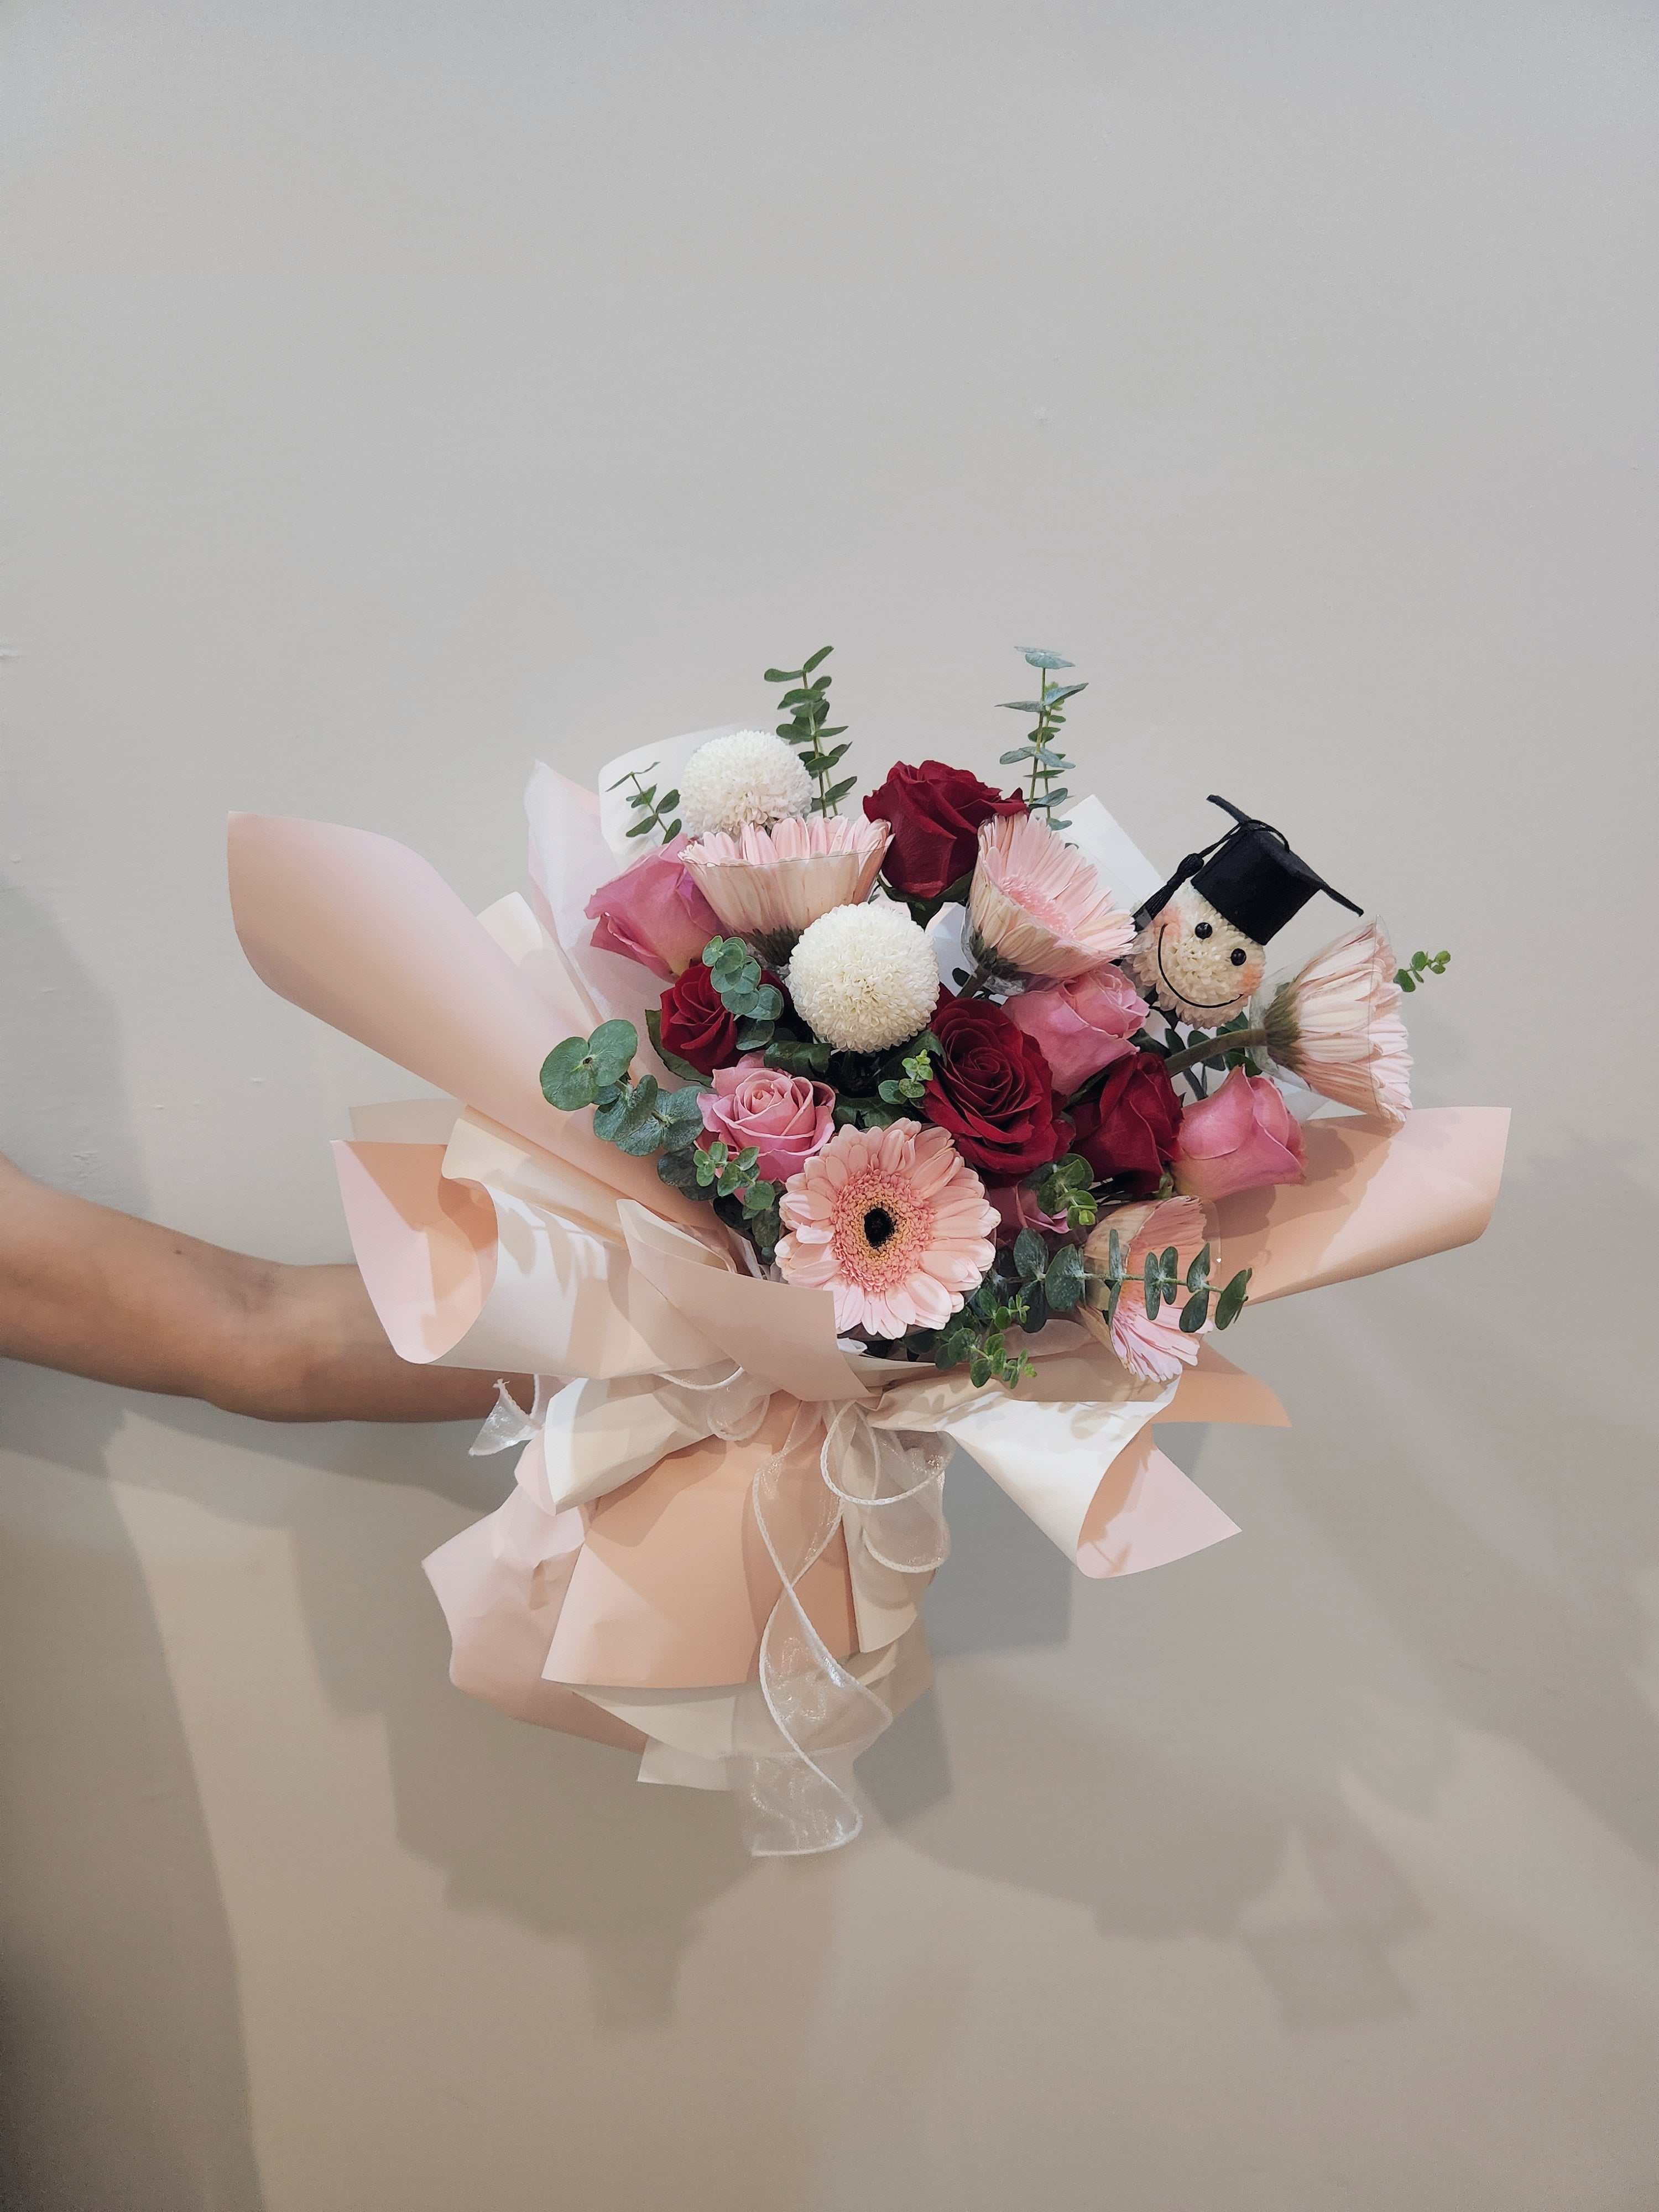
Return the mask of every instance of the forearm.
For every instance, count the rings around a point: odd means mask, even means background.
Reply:
[[[0,1354],[133,1389],[203,1399],[232,1411],[277,1420],[433,1420],[484,1416],[495,1399],[492,1376],[406,1364],[392,1352],[355,1267],[288,1267],[246,1256],[41,1187],[0,1159]],[[529,1378],[508,1378],[528,1403]]]

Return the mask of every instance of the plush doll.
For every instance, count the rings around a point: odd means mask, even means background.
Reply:
[[[1172,1018],[1203,1030],[1219,1028],[1244,1009],[1263,979],[1266,965],[1265,944],[1321,890],[1358,915],[1363,909],[1323,881],[1290,848],[1282,832],[1212,793],[1209,799],[1232,817],[1236,825],[1212,845],[1184,858],[1176,873],[1136,915],[1141,928],[1123,961],[1143,993]]]

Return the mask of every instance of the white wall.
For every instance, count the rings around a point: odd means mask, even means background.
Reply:
[[[1634,2212],[1659,2190],[1653,2070],[1659,2001],[1659,1505],[1651,1449],[1652,924],[1656,19],[1620,0],[1119,0],[1119,5],[481,0],[14,0],[3,20],[4,585],[1,1144],[36,1172],[240,1247],[307,1257],[344,1251],[325,1148],[350,1100],[407,1086],[263,991],[238,957],[223,895],[222,818],[237,805],[329,816],[406,839],[479,905],[520,880],[520,787],[538,753],[575,774],[652,735],[763,713],[760,668],[829,641],[866,781],[897,754],[995,761],[1025,641],[1064,649],[1093,681],[1073,725],[1092,783],[1160,857],[1187,849],[1217,788],[1286,823],[1315,863],[1455,965],[1412,1009],[1424,1101],[1515,1104],[1510,1178],[1484,1243],[1396,1276],[1262,1310],[1235,1340],[1291,1408],[1293,1431],[1187,1438],[1243,1538],[1125,1586],[1084,1584],[968,1469],[951,1478],[957,1552],[935,1593],[939,1686],[870,1757],[871,1835],[830,1861],[751,1866],[721,1801],[636,1786],[620,1757],[513,1725],[453,1693],[420,1556],[499,1494],[462,1432],[276,1431],[10,1367],[0,1403],[3,2202],[58,2212],[536,2212],[547,2204],[1077,2212]]]

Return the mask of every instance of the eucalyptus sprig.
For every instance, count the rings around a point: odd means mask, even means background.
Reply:
[[[1397,969],[1395,981],[1402,992],[1412,994],[1430,973],[1437,975],[1443,974],[1451,958],[1449,951],[1443,951],[1432,956],[1419,950],[1412,955],[1409,965]]]
[[[1092,1228],[1098,1216],[1098,1203],[1092,1188],[1095,1172],[1085,1157],[1075,1153],[1066,1155],[1042,1170],[1035,1186],[1036,1202],[1044,1213],[1064,1216],[1069,1230]]]
[[[744,1051],[761,1050],[771,1044],[777,1019],[783,1011],[783,994],[774,985],[764,982],[762,963],[743,939],[737,937],[714,937],[704,946],[702,958],[709,973],[711,983],[726,1010],[738,1020],[737,1044]]]
[[[631,1082],[628,1071],[640,1044],[634,1024],[621,1019],[605,1022],[587,1037],[567,1037],[549,1054],[539,1073],[543,1095],[556,1108],[570,1113],[592,1107],[594,1133],[631,1156],[643,1157],[685,1146],[702,1126],[697,1092],[692,1090],[663,1091],[650,1073]]]
[[[1036,1367],[1028,1354],[1010,1351],[1006,1339],[1010,1329],[1025,1327],[1031,1310],[1029,1295],[1011,1289],[989,1274],[937,1337],[933,1352],[934,1364],[945,1372],[967,1363],[973,1387],[981,1388],[994,1381],[1012,1391]]]
[[[1034,1332],[1051,1315],[1069,1311],[1083,1299],[1087,1284],[1082,1255],[1077,1247],[1066,1243],[1051,1254],[1042,1235],[1029,1226],[1021,1230],[1012,1249],[1012,1262],[1028,1299],[1040,1301],[1037,1311],[1028,1319],[1027,1327]]]
[[[683,824],[673,811],[679,804],[680,795],[678,787],[660,793],[655,783],[647,787],[642,782],[641,772],[632,771],[607,788],[615,791],[631,782],[634,787],[627,802],[640,817],[625,833],[628,839],[635,839],[659,830],[665,843],[678,835]],[[658,765],[653,762],[644,773],[652,773]]]
[[[924,1096],[933,1073],[933,1056],[942,1050],[939,1040],[929,1032],[915,1040],[910,1053],[902,1060],[902,1074],[884,1079],[878,1082],[878,1097],[890,1105],[918,1101]]]
[[[1109,1231],[1107,1264],[1103,1275],[1090,1275],[1088,1281],[1103,1286],[1106,1295],[1102,1303],[1108,1324],[1114,1316],[1127,1284],[1139,1283],[1147,1318],[1157,1322],[1164,1304],[1175,1304],[1182,1296],[1178,1250],[1173,1245],[1146,1255],[1140,1273],[1127,1270],[1126,1250],[1117,1230]],[[1189,1264],[1184,1278],[1185,1299],[1178,1320],[1182,1333],[1192,1334],[1202,1329],[1209,1317],[1212,1295],[1215,1302],[1214,1322],[1218,1331],[1229,1328],[1248,1301],[1248,1285],[1254,1270],[1247,1267],[1237,1272],[1217,1293],[1211,1280],[1212,1247],[1206,1243]]]
[[[829,678],[812,675],[834,648],[823,647],[810,656],[798,671],[765,670],[763,681],[792,686],[780,697],[779,708],[790,710],[791,719],[776,726],[776,734],[801,750],[802,764],[818,786],[812,811],[826,816],[837,812],[839,801],[855,787],[856,775],[832,783],[830,775],[849,748],[846,743],[830,747],[826,741],[843,735],[847,726],[827,726]]]
[[[1069,669],[1073,664],[1043,648],[1022,648],[1025,661],[1040,672],[1039,698],[999,703],[1008,709],[1035,714],[1037,719],[1026,743],[1000,756],[1000,764],[1029,763],[1027,799],[1028,811],[1044,815],[1050,828],[1059,831],[1071,826],[1068,820],[1057,818],[1054,811],[1072,795],[1063,783],[1055,789],[1055,779],[1073,772],[1076,766],[1053,740],[1066,721],[1062,703],[1087,687],[1086,683],[1050,684],[1050,672]]]
[[[658,1159],[658,1175],[663,1182],[690,1195],[710,1200],[720,1214],[753,1242],[763,1260],[769,1263],[783,1229],[778,1210],[781,1186],[756,1174],[759,1149],[750,1146],[734,1151],[722,1139],[700,1145],[694,1139],[702,1133],[700,1128]]]

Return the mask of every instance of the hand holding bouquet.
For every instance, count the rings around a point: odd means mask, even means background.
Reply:
[[[273,988],[425,1079],[441,1095],[358,1110],[337,1164],[356,1258],[388,1337],[404,1358],[538,1378],[527,1413],[505,1393],[473,1449],[519,1451],[511,1494],[425,1563],[449,1621],[457,1684],[513,1715],[636,1752],[641,1780],[735,1790],[757,1854],[824,1850],[859,1832],[851,1762],[929,1680],[920,1601],[948,1552],[942,1486],[958,1443],[1085,1574],[1109,1577],[1179,1559],[1235,1532],[1235,1524],[1155,1447],[1158,1420],[1283,1422],[1275,1398],[1213,1347],[1244,1305],[1443,1249],[1480,1233],[1496,1192],[1504,1116],[1480,1109],[1410,1114],[1400,1000],[1447,961],[1419,953],[1398,974],[1381,927],[1361,921],[1283,984],[1264,984],[1270,939],[1325,885],[1274,829],[1220,799],[1231,824],[1163,881],[1097,799],[1073,797],[1060,740],[1078,683],[1057,654],[1027,651],[1036,684],[1006,791],[938,760],[895,765],[854,812],[846,731],[831,725],[824,652],[786,672],[778,727],[697,733],[612,763],[596,795],[539,768],[530,786],[531,888],[472,916],[424,861],[386,838],[322,823],[239,816],[232,826],[232,899],[248,957]]]

